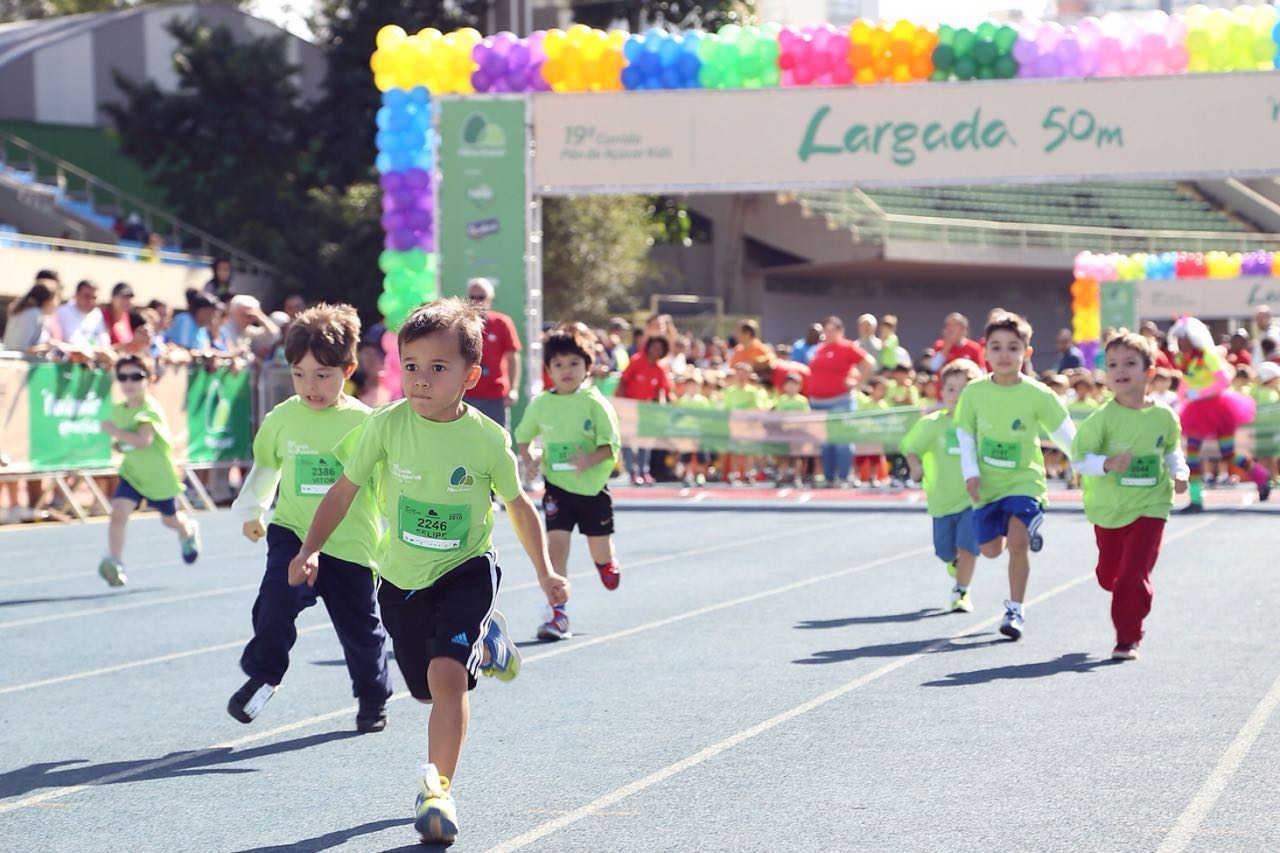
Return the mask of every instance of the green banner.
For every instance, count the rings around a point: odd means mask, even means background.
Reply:
[[[691,409],[675,406],[651,404],[641,404],[638,408],[638,435],[642,438],[692,438],[697,440],[699,448],[704,450],[721,451],[730,449],[730,417],[728,411],[707,409]]]
[[[47,469],[108,466],[111,460],[111,439],[101,428],[101,422],[110,416],[112,374],[108,371],[94,369],[81,365],[33,364],[28,375],[31,465],[36,469]]]
[[[1254,456],[1265,458],[1274,458],[1280,455],[1280,404],[1269,404],[1258,407],[1255,419],[1251,427],[1254,433]]]
[[[1103,282],[1099,289],[1100,328],[1105,329],[1110,328],[1114,329],[1125,328],[1135,332],[1138,328],[1138,312],[1136,283],[1132,281]]]
[[[189,434],[188,461],[196,463],[252,459],[252,373],[248,370],[233,372],[225,368],[210,372],[194,366],[190,371],[187,392],[187,422]]]
[[[886,451],[894,451],[911,426],[920,418],[921,410],[913,407],[898,408],[840,413],[828,413],[826,426],[828,442],[837,444],[850,443],[860,445],[878,445]]]

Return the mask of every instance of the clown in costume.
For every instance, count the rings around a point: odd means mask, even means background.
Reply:
[[[1187,443],[1187,460],[1190,470],[1190,504],[1182,511],[1193,513],[1203,511],[1201,447],[1206,440],[1217,442],[1222,458],[1249,472],[1250,479],[1257,485],[1260,499],[1266,501],[1270,491],[1269,479],[1265,468],[1235,450],[1235,434],[1238,428],[1253,421],[1257,406],[1251,398],[1230,390],[1233,372],[1215,344],[1207,327],[1194,317],[1184,315],[1170,330],[1170,346],[1176,350],[1175,366],[1184,374],[1179,390],[1182,431]]]

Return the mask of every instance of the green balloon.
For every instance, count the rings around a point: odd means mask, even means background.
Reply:
[[[1274,60],[1277,50],[1277,44],[1268,36],[1259,36],[1254,39],[1252,50],[1253,58],[1260,63]]]
[[[722,77],[721,88],[742,88],[742,74],[737,66],[729,68],[722,68]]]
[[[1008,25],[1001,25],[997,31],[994,41],[1000,53],[1007,54],[1011,52],[1018,38],[1018,32],[1012,27]]]
[[[422,271],[426,268],[427,256],[425,252],[420,248],[415,247],[404,254],[404,265],[406,269],[416,272]]]
[[[1210,63],[1212,67],[1218,70],[1225,70],[1231,68],[1234,63],[1234,57],[1232,49],[1229,43],[1225,42],[1218,42],[1213,44],[1209,52]]]
[[[997,29],[997,25],[990,21],[985,21],[977,27],[976,32],[977,38],[981,40],[991,40],[995,37]]]
[[[766,65],[776,65],[780,52],[780,48],[779,43],[775,40],[761,41],[757,51]]]
[[[699,43],[697,49],[697,55],[702,62],[704,67],[707,65],[714,65],[718,52],[718,37],[714,35],[706,35]]]
[[[1000,79],[1011,79],[1017,76],[1019,66],[1016,60],[1010,55],[1001,55],[997,59],[994,65],[995,76]]]
[[[954,44],[953,44],[957,58],[968,56],[972,51],[976,41],[974,33],[966,29],[960,29],[955,32]]]
[[[762,83],[764,87],[774,88],[780,85],[781,73],[775,65],[765,68],[762,78]]]
[[[400,253],[388,249],[381,252],[378,259],[379,269],[385,274],[391,273],[401,268],[402,264],[402,257]]]
[[[952,27],[948,25],[941,25],[938,29],[938,43],[941,45],[952,45],[957,31]]]
[[[973,58],[968,56],[958,57],[955,63],[955,76],[961,80],[971,80],[976,76],[977,70],[977,65]]]
[[[1247,49],[1251,49],[1253,39],[1253,35],[1250,27],[1238,24],[1230,29],[1229,41],[1234,49],[1238,52],[1242,52]]]
[[[944,72],[944,80],[946,76],[945,72],[949,72],[953,67],[956,57],[954,48],[949,44],[944,44],[940,43],[934,50],[932,59],[934,67],[937,71]]]
[[[407,311],[398,295],[385,290],[378,298],[377,303],[378,310],[390,324],[394,318],[399,318],[394,325],[399,325]]]
[[[977,69],[976,78],[982,80],[990,80],[996,77],[994,69],[991,65],[978,65]]]
[[[387,275],[384,281],[384,286],[387,291],[399,295],[408,295],[414,288],[415,276],[413,272],[407,269],[401,269]]]
[[[950,77],[950,71],[935,69],[930,76],[930,80],[934,82],[940,82],[947,81]]]
[[[994,42],[987,40],[977,41],[972,52],[973,59],[982,67],[989,67],[993,65],[999,54]]]

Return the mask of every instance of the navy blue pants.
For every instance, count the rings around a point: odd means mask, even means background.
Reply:
[[[385,700],[391,695],[385,632],[377,614],[373,576],[369,568],[321,553],[319,557],[320,570],[316,585],[292,587],[288,584],[288,564],[298,553],[302,543],[295,533],[284,527],[272,524],[267,531],[268,548],[266,569],[252,612],[254,636],[246,646],[240,662],[245,674],[273,685],[280,684],[289,664],[289,653],[297,638],[296,617],[322,597],[341,644],[353,686],[353,695],[358,699]]]

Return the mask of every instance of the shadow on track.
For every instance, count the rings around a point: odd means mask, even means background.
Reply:
[[[1109,659],[1091,659],[1087,653],[1070,653],[1050,661],[1006,666],[974,671],[948,674],[945,679],[926,682],[922,686],[947,687],[983,684],[1004,680],[1015,680],[1048,677],[1063,673],[1088,673],[1099,668],[1112,666],[1123,662]]]
[[[0,600],[0,608],[24,605],[84,601],[117,598],[134,595],[141,593],[150,593],[162,591],[168,588],[162,587],[143,587],[92,594]]]
[[[979,642],[957,642],[981,637],[990,637],[990,633],[982,633],[953,638],[936,638],[866,646],[858,648],[817,651],[808,658],[794,660],[793,663],[804,665],[831,664],[867,658],[887,658],[902,657],[925,653],[941,653],[967,650],[1006,644],[1010,641],[1002,637],[983,640]]]
[[[801,630],[838,628],[859,625],[907,623],[948,615],[950,611],[934,608],[928,608],[911,612],[852,617],[828,620],[808,620],[797,625],[796,628]]]
[[[305,853],[333,848],[359,837],[402,826],[412,836],[412,822],[406,818],[381,820],[346,829],[336,830],[323,835],[297,841],[289,844],[248,848],[236,852],[238,853]],[[417,844],[406,848],[421,851],[433,849],[428,845]]]
[[[0,774],[0,799],[20,796],[40,789],[65,787],[95,783],[114,774],[136,770],[158,761],[172,761],[164,766],[125,777],[121,782],[142,781],[197,775],[247,773],[257,772],[255,768],[240,768],[224,766],[272,755],[295,751],[360,736],[355,730],[326,732],[239,751],[228,748],[190,753],[175,752],[162,757],[92,764],[84,759],[39,763]],[[101,784],[115,784],[110,779]],[[190,754],[189,760],[181,757]]]

